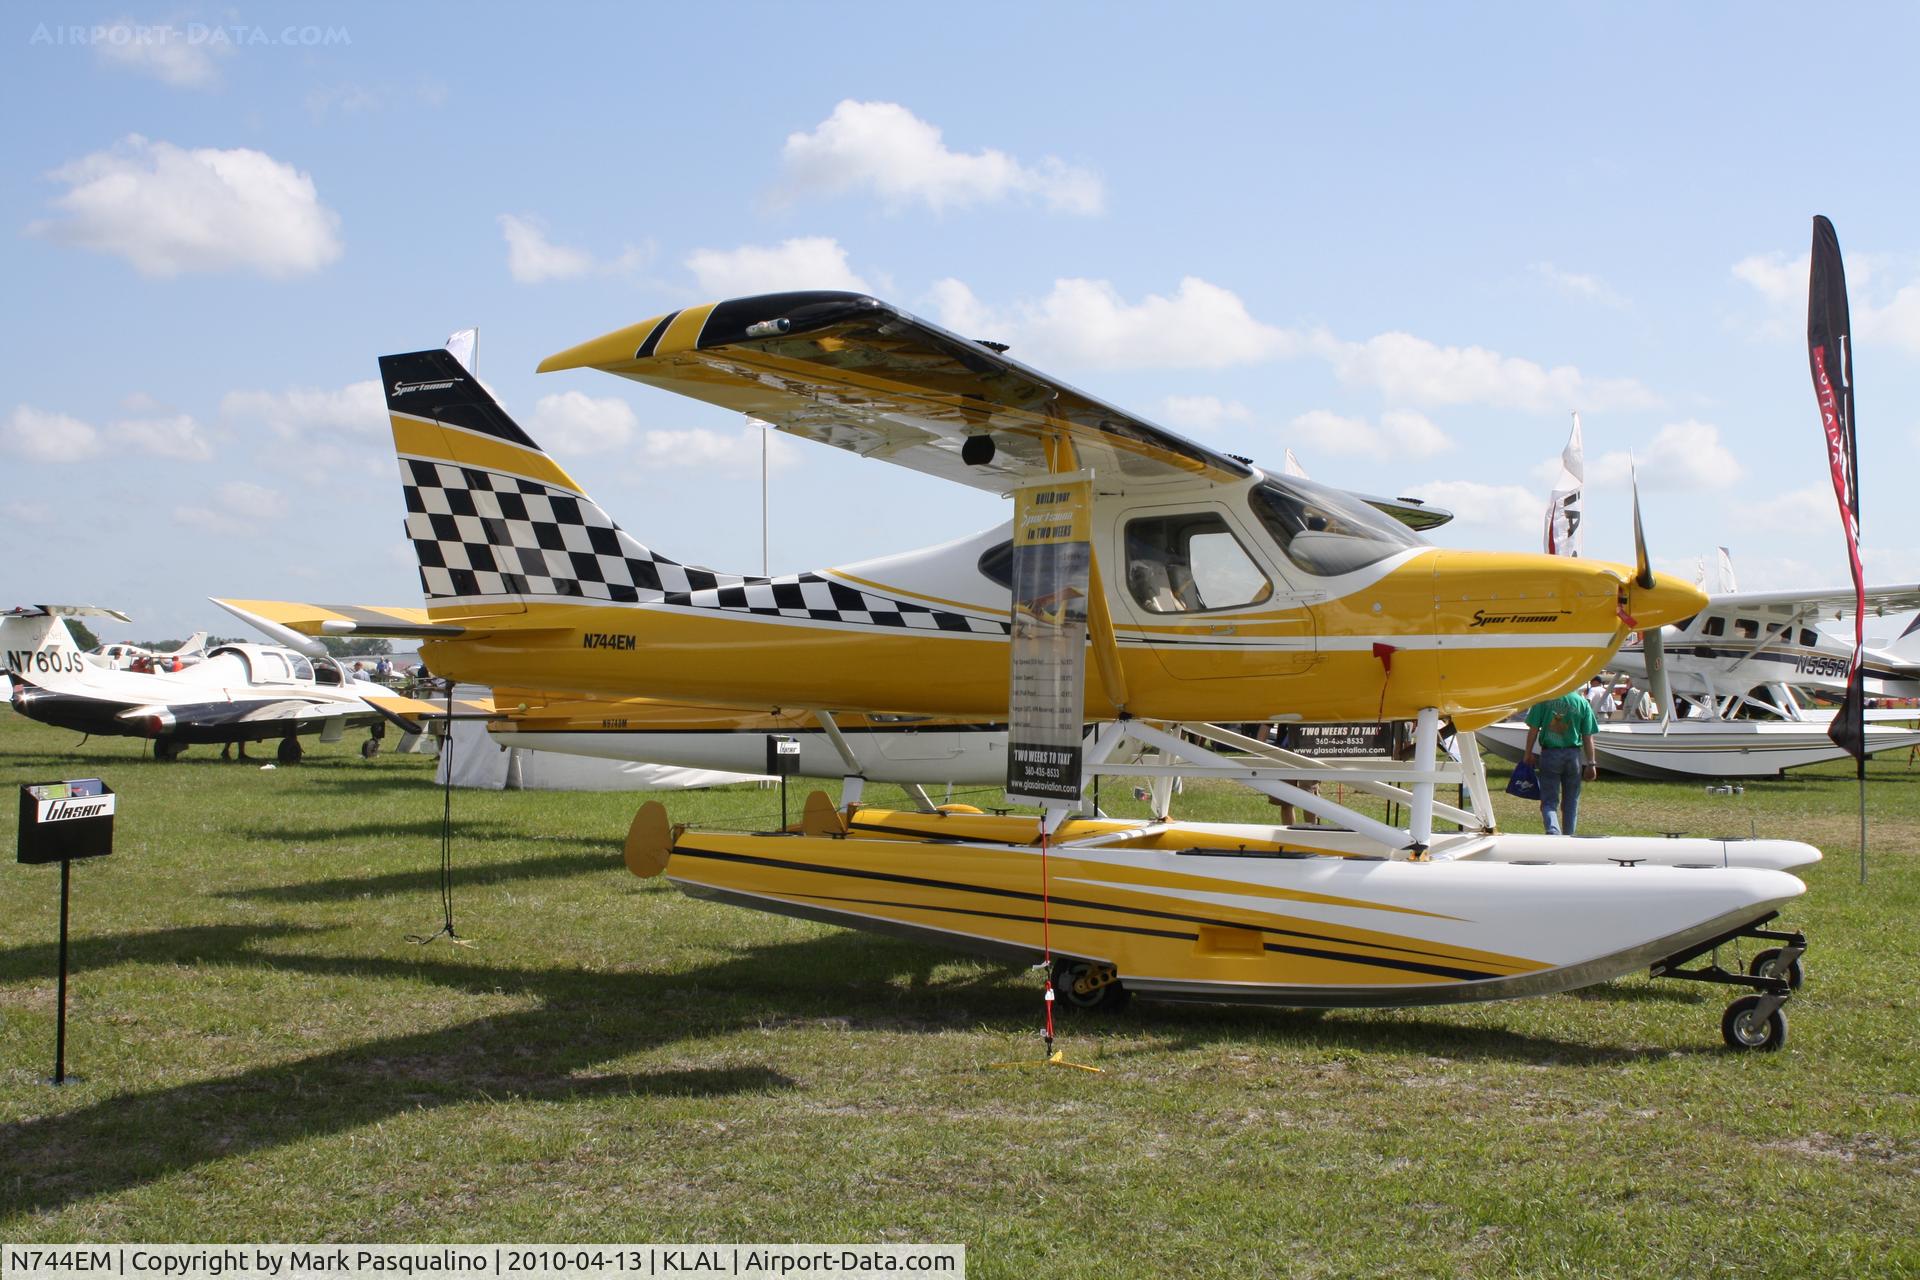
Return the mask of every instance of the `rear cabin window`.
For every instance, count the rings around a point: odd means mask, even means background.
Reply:
[[[1009,540],[990,548],[981,555],[977,563],[978,571],[989,580],[1004,588],[1011,589],[1012,571],[1012,542]]]
[[[1141,607],[1152,613],[1184,613],[1213,611],[1262,602],[1272,594],[1272,586],[1219,514],[1208,511],[1131,520],[1126,527],[1126,579],[1129,592]]]
[[[1802,628],[1799,633],[1799,642],[1802,646],[1813,647],[1817,646],[1817,636],[1812,630]]]
[[[1755,639],[1759,637],[1760,627],[1757,620],[1738,617],[1735,621],[1735,634],[1741,638],[1750,639]]]

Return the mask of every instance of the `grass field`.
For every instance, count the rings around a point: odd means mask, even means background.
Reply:
[[[908,944],[691,900],[625,873],[617,849],[636,799],[619,795],[459,793],[454,797],[457,925],[472,947],[405,940],[438,927],[440,798],[425,757],[359,760],[353,738],[286,770],[217,762],[207,748],[160,766],[129,741],[91,742],[0,714],[0,776],[11,782],[101,774],[121,795],[115,855],[75,866],[69,1067],[82,1082],[51,1089],[58,870],[0,867],[0,1240],[963,1241],[974,1277],[1543,1275],[1912,1276],[1920,1273],[1920,1050],[1913,966],[1920,965],[1920,794],[1902,756],[1873,765],[1870,884],[1858,884],[1851,768],[1829,767],[1719,798],[1694,785],[1603,781],[1587,793],[1586,830],[1800,835],[1828,849],[1791,921],[1811,933],[1808,988],[1791,1004],[1792,1043],[1778,1055],[1732,1055],[1719,1046],[1724,991],[1636,978],[1574,995],[1484,1006],[1326,1015],[1136,1004],[1122,1019],[1069,1026],[1066,1049],[1105,1073],[993,1068],[1038,1055],[1038,975]],[[771,825],[775,793],[740,789],[666,797],[676,821]],[[1270,816],[1265,804],[1208,792],[1188,796],[1191,817]],[[1508,826],[1533,829],[1528,807],[1501,797]]]

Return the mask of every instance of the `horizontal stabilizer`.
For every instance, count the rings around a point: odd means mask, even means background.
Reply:
[[[212,598],[212,602],[277,641],[317,657],[327,652],[314,636],[349,636],[418,639],[449,639],[469,634],[468,627],[430,622],[423,608],[346,605],[325,605],[278,601],[236,600]]]
[[[418,723],[449,718],[449,704],[444,697],[436,699],[385,693],[372,693],[356,688],[355,692],[376,709],[394,719]],[[456,719],[492,719],[498,716],[493,698],[456,695],[451,704],[451,718]]]
[[[122,622],[132,622],[131,617],[119,611],[90,605],[45,604],[34,606],[21,607],[5,611],[10,616],[84,617],[88,616],[109,617]]]

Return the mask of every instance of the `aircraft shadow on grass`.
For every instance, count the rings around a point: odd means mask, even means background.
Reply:
[[[125,1191],[204,1164],[355,1129],[404,1112],[503,1099],[554,1101],[616,1097],[721,1097],[782,1091],[801,1086],[769,1065],[734,1062],[703,1068],[596,1074],[601,1064],[668,1045],[779,1025],[827,1024],[910,1033],[981,1027],[1019,1035],[1037,1026],[1038,989],[1014,967],[990,966],[936,978],[950,957],[906,942],[847,933],[749,947],[710,965],[668,973],[499,968],[457,952],[339,956],[283,949],[334,930],[312,925],[188,927],[83,938],[72,947],[74,972],[140,963],[248,968],[319,977],[433,982],[474,996],[532,996],[536,1008],[484,1015],[454,1026],[380,1039],[214,1078],[109,1098],[57,1114],[0,1125],[0,1216],[55,1210],[83,1199]],[[1380,1018],[1317,1018],[1249,1009],[1158,1006],[1132,1020],[1068,1024],[1069,1038],[1125,1037],[1107,1057],[1117,1060],[1234,1042],[1533,1062],[1612,1063],[1667,1056],[1667,1049],[1610,1049],[1502,1029],[1453,1024],[1409,1013]],[[57,961],[51,943],[0,950],[0,982],[49,982]]]
[[[570,841],[543,842],[545,849],[572,848],[576,852],[562,853],[544,852],[538,856],[473,863],[456,859],[450,871],[454,889],[571,878],[588,875],[608,876],[625,871],[619,851],[608,842]],[[234,900],[305,903],[429,893],[439,890],[442,875],[437,867],[412,871],[341,877],[287,884],[226,891],[219,896]]]

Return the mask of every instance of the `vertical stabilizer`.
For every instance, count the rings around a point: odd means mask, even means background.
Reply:
[[[407,534],[417,555],[428,612],[436,618],[522,612],[528,603],[642,603],[742,580],[683,565],[658,555],[626,533],[522,430],[450,351],[436,349],[381,358],[380,367],[403,484]]]

